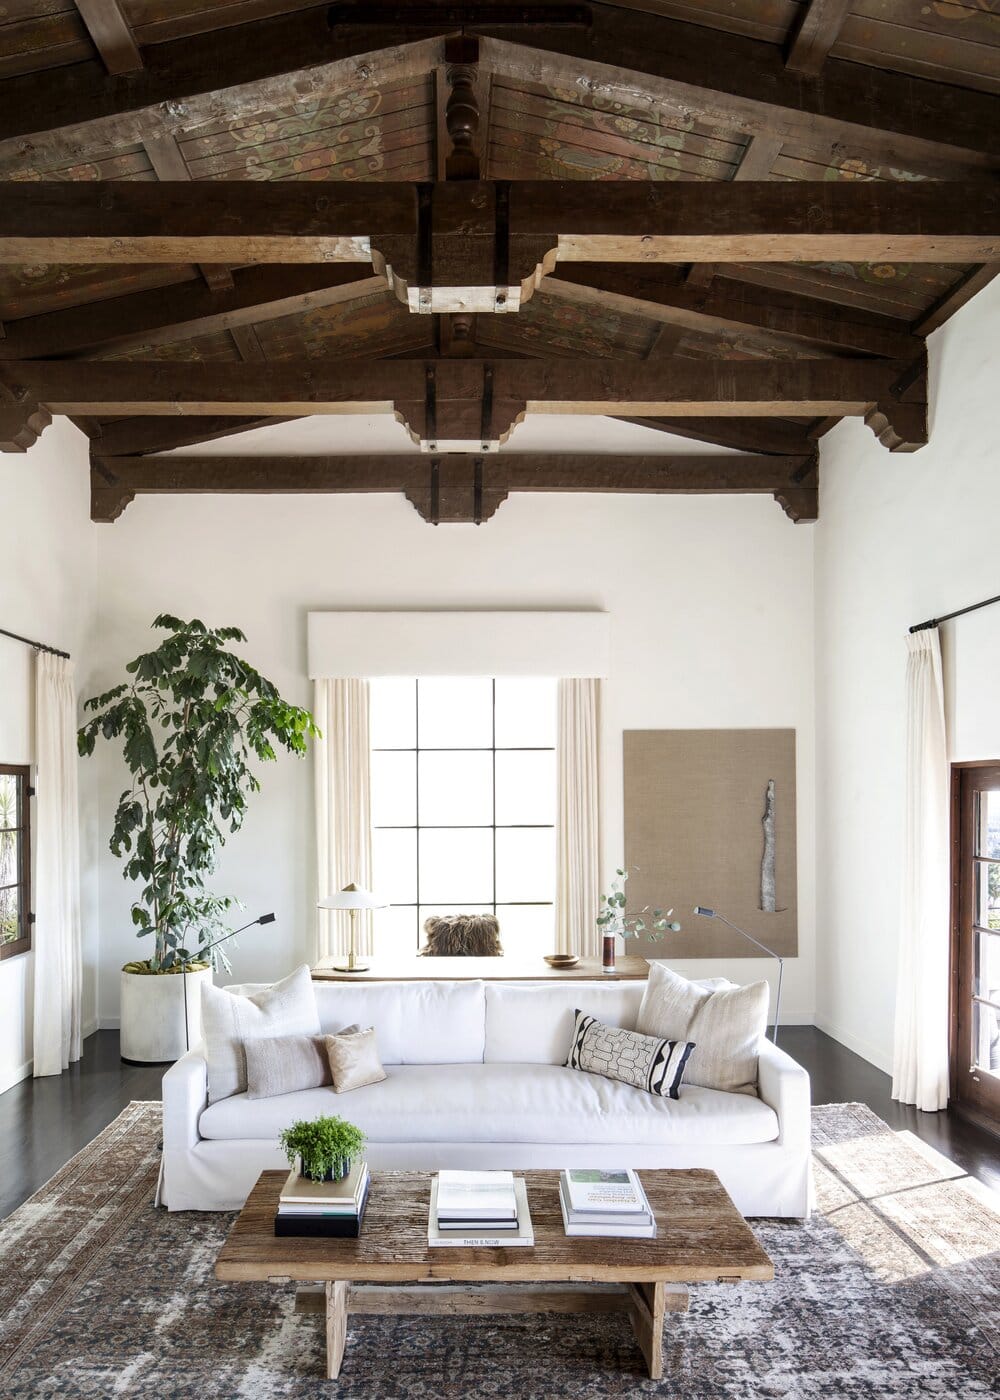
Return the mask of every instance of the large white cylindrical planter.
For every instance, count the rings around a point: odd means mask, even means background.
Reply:
[[[140,1063],[158,1063],[173,1062],[201,1040],[201,986],[212,979],[211,969],[206,968],[186,973],[154,974],[121,973],[120,1053],[123,1059]]]

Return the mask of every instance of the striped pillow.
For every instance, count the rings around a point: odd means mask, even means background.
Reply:
[[[578,1009],[575,1014],[575,1027],[567,1067],[593,1073],[640,1088],[652,1094],[677,1099],[687,1061],[695,1046],[690,1042],[662,1039],[603,1024],[594,1017]]]

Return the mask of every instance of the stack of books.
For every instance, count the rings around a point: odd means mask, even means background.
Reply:
[[[359,1236],[367,1202],[370,1180],[369,1168],[365,1161],[357,1160],[348,1176],[338,1181],[314,1181],[302,1176],[297,1170],[291,1171],[281,1190],[274,1228],[276,1237],[309,1236],[355,1238]]]
[[[432,1181],[428,1235],[429,1246],[489,1247],[494,1246],[531,1246],[534,1240],[524,1181],[508,1171],[440,1171]]]
[[[564,1169],[560,1175],[560,1202],[566,1234],[570,1236],[601,1236],[619,1238],[655,1238],[657,1233],[656,1221],[636,1171],[623,1169]]]

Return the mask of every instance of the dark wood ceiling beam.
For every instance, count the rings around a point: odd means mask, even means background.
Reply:
[[[144,50],[144,68],[110,82],[99,59],[12,77],[0,82],[0,168],[30,169],[37,160],[49,169],[141,141],[153,124],[161,131],[176,134],[213,121],[232,121],[295,102],[371,88],[427,74],[441,58],[443,36],[457,28],[444,14],[438,32],[400,22],[390,32],[383,26],[343,25],[331,30],[326,3],[291,14],[275,16],[151,45]]]
[[[815,444],[807,434],[805,421],[801,424],[770,418],[740,418],[734,417],[700,418],[639,417],[629,416],[621,420],[664,433],[740,451],[803,457],[815,450]]]
[[[190,173],[175,136],[168,132],[152,136],[147,136],[142,143],[154,172],[160,181],[190,181]],[[219,292],[233,289],[233,276],[225,263],[203,263],[198,268],[209,290]]]
[[[825,353],[856,353],[904,360],[922,353],[922,342],[905,324],[874,313],[839,307],[827,302],[786,292],[772,292],[734,278],[717,276],[709,289],[678,282],[672,269],[593,263],[562,263],[541,285],[552,296],[627,314],[639,315],[702,333],[751,331],[763,342],[771,341],[775,347],[815,348]]]
[[[769,177],[775,161],[781,151],[783,142],[779,139],[756,133],[750,138],[732,178],[737,181],[748,180],[765,180]]]
[[[602,185],[599,199],[586,181],[447,182],[429,187],[430,259],[421,257],[419,186],[403,183],[313,185],[301,182],[11,182],[0,185],[0,261],[8,263],[156,263],[369,262],[394,279],[399,297],[416,310],[476,310],[499,301],[501,291],[526,297],[557,261],[720,263],[815,261],[987,262],[1000,260],[1000,192],[984,182],[692,182],[681,185],[626,182]],[[506,282],[497,285],[496,229],[506,230]],[[447,306],[418,294],[428,288],[442,295]],[[500,193],[510,204],[507,218],[498,213]]]
[[[825,147],[851,143],[904,166],[921,161],[926,173],[946,175],[958,165],[994,170],[1000,160],[998,101],[990,95],[831,58],[819,83],[787,69],[778,46],[662,17],[595,3],[587,30],[559,24],[531,28],[527,45],[510,43],[511,27],[474,26],[489,42],[482,59],[492,71],[531,82],[586,88],[632,107],[650,102],[687,117],[693,112],[738,129]],[[235,118],[329,91],[347,91],[430,71],[441,62],[441,38],[460,27],[451,0],[437,0],[422,16],[428,23],[412,24],[412,6],[396,13],[396,24],[329,24],[327,4],[148,47],[143,70],[109,85],[101,62],[80,63],[6,79],[0,88],[0,159],[24,170],[43,149],[51,169],[53,156],[79,158],[84,148],[114,149],[142,137],[137,115],[145,109],[174,133],[225,116]]]
[[[937,329],[980,291],[992,282],[1000,272],[1000,262],[971,267],[925,312],[915,322],[912,329],[916,335],[925,336]]]
[[[768,178],[774,163],[781,151],[783,143],[780,139],[757,133],[750,137],[732,177],[733,181],[764,180]],[[717,269],[715,263],[706,262],[691,264],[685,281],[691,286],[709,287],[714,279]]]
[[[69,358],[87,353],[165,344],[236,329],[320,308],[349,302],[386,288],[385,280],[373,276],[369,265],[336,264],[327,266],[297,265],[264,265],[234,270],[232,290],[212,293],[199,279],[6,322],[7,338],[0,338],[0,359]]]
[[[266,357],[253,324],[231,328],[230,335],[241,360],[248,363],[265,361]]]
[[[805,0],[800,6],[801,14],[790,38],[785,65],[791,70],[815,77],[819,75],[851,9],[852,0]]]
[[[109,74],[123,74],[138,71],[143,67],[142,55],[118,0],[75,0],[77,10]]]
[[[250,494],[348,492],[403,492],[427,518],[433,518],[432,493],[436,498],[437,520],[475,521],[477,496],[488,504],[478,517],[482,521],[512,492],[594,492],[674,494],[772,494],[795,519],[815,519],[817,471],[816,454],[799,458],[754,456],[575,454],[531,453],[346,456],[261,456],[105,457],[92,452],[92,519],[114,521],[136,494],[219,493]]]
[[[495,72],[532,83],[585,89],[609,103],[620,102],[629,109],[651,104],[688,119],[692,113],[747,134],[764,134],[820,151],[849,144],[907,168],[917,163],[925,173],[947,177],[957,164],[994,171],[1000,162],[1000,100],[991,95],[830,58],[819,81],[786,69],[781,49],[773,44],[677,20],[594,3],[590,30],[534,30],[526,44],[511,44],[502,32],[478,31],[490,40],[483,45],[481,61]]]
[[[890,450],[911,450],[926,442],[926,373],[899,362],[838,359],[791,361],[673,360],[668,373],[657,362],[564,359],[508,360],[500,361],[428,358],[421,360],[284,361],[267,364],[199,364],[160,362],[35,361],[2,363],[0,373],[10,403],[21,411],[16,435],[0,446],[12,451],[23,445],[24,427],[40,411],[92,417],[146,415],[308,416],[319,413],[395,411],[415,438],[434,450],[452,443],[473,451],[478,443],[504,441],[526,412],[563,412],[633,417],[819,417],[861,415]],[[490,384],[489,413],[484,413],[485,385]]]
[[[89,432],[93,451],[106,456],[133,456],[149,453],[165,453],[181,447],[193,446],[265,427],[270,427],[295,420],[283,417],[243,418],[228,416],[203,417],[186,415],[178,418],[148,417],[129,417],[92,424],[94,431]]]

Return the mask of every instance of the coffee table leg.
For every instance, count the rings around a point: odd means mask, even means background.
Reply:
[[[655,1282],[629,1284],[629,1312],[636,1337],[646,1361],[650,1377],[659,1380],[663,1374],[663,1327],[665,1311],[686,1311],[688,1306],[688,1289],[682,1285]]]
[[[326,1368],[327,1378],[335,1380],[339,1375],[346,1347],[349,1283],[342,1281],[328,1282],[325,1286],[326,1300],[325,1322],[326,1338]]]

